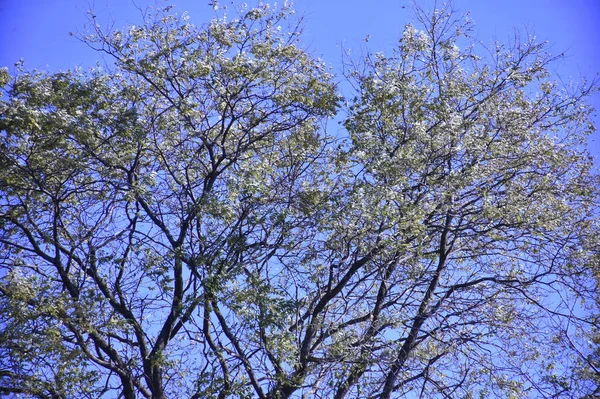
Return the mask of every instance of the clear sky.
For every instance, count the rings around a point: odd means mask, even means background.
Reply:
[[[101,57],[69,34],[69,32],[84,31],[87,20],[86,12],[92,5],[99,20],[105,23],[112,17],[116,27],[138,22],[139,12],[136,7],[166,3],[161,1],[146,0],[0,0],[0,66],[11,66],[22,57],[27,69],[39,68],[53,71],[81,66],[93,66]],[[600,0],[453,0],[454,7],[462,12],[470,11],[475,24],[477,39],[486,43],[492,40],[507,41],[515,28],[535,34],[539,40],[548,40],[556,54],[565,53],[566,57],[555,66],[563,80],[579,80],[584,76],[593,79],[600,71]],[[389,50],[400,36],[404,25],[412,19],[411,0],[295,0],[295,7],[305,20],[305,44],[315,55],[319,56],[336,70],[340,70],[341,47],[355,49],[366,46],[373,51]],[[179,10],[188,10],[193,23],[200,26],[214,15],[209,0],[172,0]],[[596,157],[596,165],[600,165],[600,131],[590,138],[590,149]],[[591,101],[600,110],[600,92]],[[600,128],[600,112],[595,112],[594,124]],[[427,0],[423,5],[430,5],[434,2]],[[368,44],[363,40],[370,35]],[[227,5],[229,0],[220,2]],[[252,0],[244,0],[252,5]]]

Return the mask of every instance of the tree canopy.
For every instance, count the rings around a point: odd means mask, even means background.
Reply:
[[[586,100],[596,88],[592,83],[564,85],[550,71],[554,59],[544,44],[518,35],[511,43],[484,47],[470,38],[471,23],[446,7],[429,13],[419,9],[393,51],[346,61],[342,78],[303,48],[300,22],[289,5],[276,6],[238,7],[237,17],[217,18],[198,28],[169,8],[144,13],[144,24],[122,30],[96,31],[81,39],[115,62],[103,68],[52,73],[20,69],[13,77],[2,69],[0,110],[0,395],[37,398],[384,398],[590,398],[600,393],[597,320],[600,273],[600,179],[584,146],[593,129]],[[332,133],[325,122],[337,117],[343,130]],[[352,93],[342,97],[340,85],[352,86]]]

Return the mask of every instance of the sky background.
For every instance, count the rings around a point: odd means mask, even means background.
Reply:
[[[92,7],[102,25],[113,19],[115,27],[139,23],[139,8],[155,5],[175,4],[179,11],[188,10],[192,24],[201,25],[215,16],[209,0],[174,0],[170,1],[134,0],[0,0],[0,66],[6,66],[14,72],[14,63],[23,58],[27,69],[64,70],[78,66],[89,67],[102,60],[100,55],[88,48],[68,32],[86,32],[87,12]],[[494,40],[508,41],[516,29],[533,34],[541,41],[549,41],[555,54],[565,53],[566,57],[556,63],[555,70],[563,81],[600,78],[600,0],[453,0],[454,9],[469,13],[475,24],[474,38],[486,44]],[[304,16],[305,30],[304,43],[313,54],[321,58],[337,72],[341,70],[342,48],[358,51],[365,48],[371,51],[390,51],[401,35],[404,25],[413,20],[411,0],[360,1],[356,0],[298,0],[293,3],[299,15]],[[600,132],[596,132],[590,139],[589,149],[596,158],[596,166],[600,169]],[[600,93],[596,93],[590,103],[600,110]],[[600,128],[600,112],[596,111],[593,117],[594,124]],[[426,7],[433,5],[433,0],[418,2]],[[224,5],[229,5],[231,1],[220,1]],[[252,6],[252,0],[245,0]],[[364,42],[369,34],[369,42]]]

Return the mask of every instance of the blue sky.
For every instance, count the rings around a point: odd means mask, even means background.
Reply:
[[[101,57],[69,34],[69,32],[84,31],[87,20],[86,12],[92,4],[99,20],[106,24],[112,17],[116,27],[138,22],[139,12],[136,7],[144,8],[148,5],[161,4],[166,2],[148,0],[0,0],[0,66],[11,66],[22,57],[28,70],[35,68],[53,71],[81,66],[93,66]],[[563,80],[580,80],[584,75],[592,80],[600,71],[600,0],[454,0],[454,7],[463,12],[470,11],[475,24],[477,39],[485,43],[492,40],[507,41],[515,28],[535,34],[539,40],[548,40],[556,54],[565,53],[566,57],[556,64],[556,70]],[[359,49],[366,46],[364,39],[369,34],[368,48],[373,51],[389,50],[400,36],[404,25],[412,19],[411,0],[358,1],[296,0],[295,7],[305,21],[305,44],[315,55],[319,56],[336,70],[340,70],[341,44],[346,49]],[[179,10],[188,10],[192,21],[198,26],[207,21],[214,15],[209,0],[172,0]],[[600,131],[590,138],[590,149],[596,158],[596,165],[600,165]],[[591,101],[600,110],[600,92]],[[594,124],[600,128],[600,112],[595,112]],[[434,1],[425,1],[423,5],[431,5]],[[227,5],[230,1],[220,2]]]

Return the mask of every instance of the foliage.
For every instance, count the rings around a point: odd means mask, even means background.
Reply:
[[[0,104],[0,269],[0,393],[42,398],[286,398],[499,397],[580,397],[593,394],[597,352],[582,343],[592,329],[598,306],[594,290],[598,269],[598,176],[590,172],[592,161],[584,149],[586,136],[594,131],[585,101],[595,86],[562,87],[547,70],[554,58],[546,53],[546,45],[516,37],[512,46],[497,44],[486,52],[470,44],[470,22],[458,19],[450,9],[417,13],[418,27],[409,25],[392,54],[377,53],[347,64],[347,76],[356,90],[344,113],[334,78],[323,63],[303,50],[291,7],[262,6],[238,9],[238,19],[216,19],[199,29],[168,9],[146,14],[143,26],[108,32],[98,29],[84,41],[115,60],[109,71],[45,73],[20,71],[15,77],[0,75],[7,94]],[[343,113],[345,132],[333,137],[326,135],[325,120]]]

